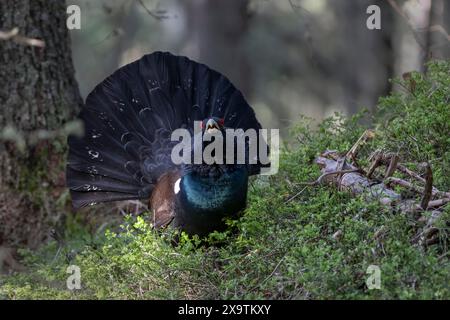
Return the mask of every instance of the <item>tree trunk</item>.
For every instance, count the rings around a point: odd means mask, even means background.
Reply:
[[[66,27],[66,1],[54,0],[1,0],[0,5],[0,30],[6,32],[18,28],[19,36],[0,40],[0,246],[2,241],[25,244],[33,247],[42,240],[44,231],[48,221],[58,220],[54,211],[55,198],[60,196],[64,189],[64,176],[63,165],[64,143],[57,145],[57,139],[37,140],[38,134],[59,129],[74,117],[78,111],[82,101],[74,75],[74,69],[72,61],[69,33]],[[18,40],[20,36],[45,41],[45,47],[31,45]]]
[[[242,53],[243,48],[242,43],[246,36],[249,22],[248,1],[241,0],[217,1],[198,0],[183,3],[187,18],[186,25],[186,40],[189,44],[188,50],[189,56],[196,57],[201,62],[220,72],[229,78],[243,94],[247,97],[251,96],[251,71],[250,66],[245,54]]]
[[[334,76],[343,87],[343,103],[347,108],[350,114],[354,114],[363,106],[373,109],[377,103],[379,97],[388,94],[391,88],[388,78],[392,77],[393,67],[392,35],[389,33],[392,28],[392,13],[386,1],[382,0],[375,0],[353,1],[342,0],[330,2],[338,20],[343,22],[338,24],[337,29],[344,34],[347,40],[342,42],[342,47],[336,59],[340,64]],[[369,30],[366,26],[366,21],[369,16],[366,12],[367,8],[373,4],[378,5],[381,10],[381,30]]]
[[[443,0],[434,0],[431,4],[430,17],[430,21],[429,26],[432,28],[438,27],[442,28],[442,31],[438,29],[433,31],[429,32],[428,37],[428,46],[427,59],[447,59],[450,55],[450,41],[446,38],[450,32],[450,2]]]

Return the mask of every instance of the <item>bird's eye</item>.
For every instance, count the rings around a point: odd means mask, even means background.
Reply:
[[[218,120],[218,124],[221,126],[224,126],[224,119],[222,118]]]

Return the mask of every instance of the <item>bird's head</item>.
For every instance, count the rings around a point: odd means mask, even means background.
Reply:
[[[212,134],[213,134],[218,131],[223,131],[224,129],[224,120],[223,118],[213,117],[209,117],[211,118],[207,118],[202,121],[201,126],[203,133]]]
[[[224,163],[226,162],[225,155],[226,148],[224,119],[213,116],[204,119],[200,124],[201,128],[201,132],[196,133],[196,136],[191,140],[191,145],[190,149],[191,155],[191,160],[195,158],[196,154],[202,154],[202,159],[201,163],[190,163],[185,165],[184,168],[185,172],[194,172],[202,176],[220,176],[226,166]],[[201,144],[195,143],[198,141],[195,137],[199,137],[201,135]],[[216,147],[221,150],[215,150]],[[215,161],[221,159],[218,163]],[[211,146],[215,143],[215,147]],[[208,149],[207,153],[204,152]],[[205,159],[211,159],[208,161]]]

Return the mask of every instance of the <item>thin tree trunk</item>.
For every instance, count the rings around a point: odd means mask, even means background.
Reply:
[[[337,60],[341,66],[335,76],[344,88],[343,104],[347,107],[350,114],[357,112],[362,106],[371,108],[375,107],[379,97],[388,94],[391,89],[388,79],[393,75],[393,64],[392,38],[391,33],[393,16],[385,0],[369,0],[351,1],[341,0],[330,2],[337,15],[337,19],[342,22],[339,26],[341,32],[343,31],[348,41],[344,41]],[[365,10],[372,4],[378,5],[381,10],[381,30],[369,30],[366,26],[368,15]]]
[[[450,42],[447,37],[450,32],[450,2],[447,0],[434,0],[431,4],[429,23],[429,27],[433,29],[429,33],[428,31],[427,56],[428,59],[444,59],[450,56]],[[442,28],[441,30],[435,28],[437,27]]]
[[[187,40],[190,44],[188,49],[190,57],[196,57],[201,62],[206,64],[227,76],[248,98],[251,94],[251,70],[245,54],[242,54],[242,41],[246,36],[249,22],[248,1],[240,0],[214,1],[198,0],[187,2],[184,4],[187,18],[186,27]]]

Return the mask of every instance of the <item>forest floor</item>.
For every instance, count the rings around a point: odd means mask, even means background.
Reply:
[[[183,234],[175,245],[173,231],[155,232],[147,222],[149,214],[127,215],[117,227],[112,223],[94,228],[86,226],[81,215],[69,215],[64,235],[46,244],[38,251],[20,250],[21,262],[26,270],[12,274],[0,276],[0,299],[450,299],[450,205],[442,205],[433,220],[433,241],[415,241],[437,210],[408,211],[359,195],[355,196],[330,184],[309,185],[304,183],[315,181],[322,173],[315,161],[317,156],[327,150],[335,150],[345,155],[368,127],[360,123],[370,123],[376,135],[359,148],[358,165],[366,170],[370,167],[369,157],[376,152],[395,154],[402,165],[425,177],[422,163],[427,162],[432,170],[434,187],[442,191],[450,191],[450,62],[431,63],[427,75],[412,73],[397,83],[404,89],[381,100],[375,114],[362,113],[349,118],[337,115],[324,121],[313,130],[309,119],[303,119],[292,131],[295,142],[285,147],[280,158],[280,169],[277,175],[253,178],[249,190],[248,207],[240,220],[228,221],[228,231],[212,234],[206,239],[190,238]],[[420,202],[425,195],[397,186],[392,188],[403,198]],[[70,265],[79,267],[81,289],[68,290],[67,281],[72,282]],[[383,180],[384,168],[373,171],[373,179]],[[397,171],[393,177],[407,179]]]

